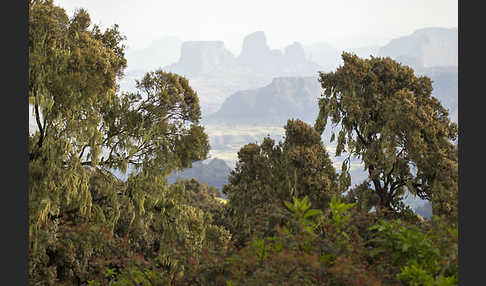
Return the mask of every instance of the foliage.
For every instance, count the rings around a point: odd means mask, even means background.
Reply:
[[[310,203],[307,197],[301,200],[293,197],[293,203],[285,202],[288,209],[288,219],[282,228],[278,226],[274,235],[265,237],[255,237],[252,242],[245,247],[239,250],[230,257],[229,285],[316,285],[317,279],[315,272],[319,273],[320,264],[319,257],[313,250],[313,242],[317,236],[314,232],[314,228],[318,226],[314,220],[322,213],[319,209],[310,209]]]
[[[67,285],[83,283],[103,272],[103,268],[108,265],[120,268],[129,267],[124,258],[141,256],[146,261],[160,256],[169,261],[173,255],[167,245],[174,244],[196,253],[206,243],[206,229],[216,240],[228,234],[212,224],[209,215],[198,208],[184,203],[180,188],[168,188],[166,176],[177,168],[189,167],[193,161],[204,159],[209,151],[207,136],[199,124],[200,114],[198,97],[185,78],[160,70],[148,73],[137,83],[138,93],[117,94],[117,81],[123,74],[125,65],[123,38],[115,26],[104,31],[95,25],[91,26],[89,14],[83,9],[77,10],[72,18],[68,17],[63,9],[54,5],[52,1],[31,1],[29,7],[29,98],[38,128],[37,132],[29,137],[29,199],[30,279],[50,285]],[[124,183],[113,176],[113,171],[126,171],[129,164],[136,170]],[[103,257],[110,262],[102,263],[94,262]]]
[[[184,185],[184,202],[189,205],[196,207],[201,210],[205,213],[211,216],[211,221],[215,222],[215,224],[219,225],[223,225],[224,205],[219,201],[215,199],[219,197],[219,192],[217,188],[213,186],[209,186],[201,183],[196,179],[195,178],[191,179],[186,179],[182,180],[180,179],[175,183]]]
[[[308,196],[314,208],[324,209],[329,202],[331,196],[340,192],[339,184],[335,170],[317,132],[309,125],[299,120],[289,120],[285,128],[285,140],[277,145],[271,138],[265,138],[261,144],[251,143],[244,146],[238,153],[239,160],[234,171],[232,171],[228,179],[229,184],[224,186],[223,191],[228,197],[228,210],[231,221],[226,225],[234,233],[239,233],[233,237],[241,243],[255,234],[249,221],[256,215],[259,216],[255,219],[260,220],[261,215],[268,211],[269,215],[262,215],[270,220],[265,232],[271,232],[274,226],[282,221],[283,201],[289,200],[294,196]],[[258,214],[259,208],[263,212]]]
[[[339,126],[340,130],[337,139],[336,155],[340,155],[344,152],[362,159],[368,172],[374,191],[380,198],[378,206],[391,210],[399,211],[399,202],[406,189],[421,198],[436,202],[435,212],[455,215],[454,203],[457,192],[457,161],[451,141],[457,138],[457,125],[450,122],[447,111],[436,98],[431,96],[432,88],[430,79],[424,76],[417,77],[411,68],[403,66],[389,58],[381,58],[361,59],[349,53],[342,53],[344,64],[334,72],[320,74],[320,81],[324,91],[323,96],[319,101],[320,112],[314,127],[322,134],[330,117],[333,126]],[[343,173],[349,170],[349,160],[343,164]]]
[[[385,221],[381,220],[369,229],[376,232],[373,238],[368,242],[375,244],[371,253],[375,256],[381,256],[382,259],[394,266],[399,267],[400,271],[396,276],[398,279],[408,283],[408,285],[457,285],[457,277],[458,273],[457,264],[457,226],[451,225],[443,218],[433,217],[431,222],[425,227],[404,224],[400,220],[392,221]]]
[[[137,84],[138,92],[119,94],[117,83],[125,67],[123,37],[115,26],[104,31],[90,23],[89,14],[80,8],[71,18],[50,0],[34,0],[29,3],[29,96],[38,129],[29,139],[29,279],[33,285],[458,285],[457,192],[457,147],[449,142],[456,137],[456,127],[448,121],[446,112],[430,94],[430,81],[424,77],[415,77],[412,70],[387,59],[364,60],[343,53],[344,65],[334,73],[320,74],[325,96],[320,101],[321,113],[314,128],[299,120],[289,120],[285,128],[285,140],[277,144],[268,137],[261,144],[251,143],[240,149],[237,165],[223,191],[229,196],[226,205],[217,200],[218,190],[193,179],[180,180],[168,186],[167,175],[206,157],[209,149],[207,137],[200,123],[199,99],[184,77],[159,70],[147,73]],[[335,125],[341,122],[337,153],[347,152],[362,158],[370,175],[369,180],[349,190],[349,160],[345,160],[342,173],[337,175],[319,136],[329,115]],[[453,215],[421,220],[404,208],[400,198],[404,188],[431,200],[434,212]],[[134,171],[123,181],[113,174],[126,171],[129,167]],[[379,206],[392,210],[392,215],[383,211]]]

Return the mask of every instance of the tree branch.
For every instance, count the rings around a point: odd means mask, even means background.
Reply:
[[[356,132],[359,138],[365,146],[369,146],[369,142],[366,140],[364,138],[360,133],[358,129],[356,124],[354,124],[354,129]]]
[[[385,187],[386,189],[391,182],[391,179],[392,181],[391,175],[395,169],[396,165],[396,164],[398,161],[398,159],[401,155],[404,150],[404,147],[397,155],[393,164],[392,168],[388,174],[386,176]]]
[[[40,134],[39,140],[37,144],[39,148],[42,147],[44,136],[44,129],[40,120],[40,116],[39,107],[37,103],[34,104],[34,105],[36,121],[38,128],[39,128]]]
[[[81,152],[79,156],[79,159],[81,159],[83,155],[85,150],[88,146],[89,145],[84,145],[84,147],[83,147]]]

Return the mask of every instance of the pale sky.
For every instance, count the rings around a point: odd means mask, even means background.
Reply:
[[[64,8],[71,17],[75,8],[85,8],[91,16],[93,23],[106,27],[117,23],[122,33],[127,37],[128,50],[142,49],[153,41],[168,36],[175,36],[184,41],[193,40],[221,40],[225,42],[226,47],[236,55],[239,54],[244,36],[258,30],[265,32],[269,46],[276,49],[281,49],[295,41],[300,41],[303,45],[319,42],[326,42],[339,49],[354,48],[372,45],[385,45],[393,38],[408,35],[417,29],[429,27],[441,27],[450,28],[458,26],[458,0],[331,0],[199,0],[166,0],[55,0],[56,4]]]

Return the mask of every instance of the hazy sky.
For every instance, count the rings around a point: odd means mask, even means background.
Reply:
[[[410,34],[415,30],[426,27],[444,27],[449,28],[458,26],[458,0],[330,0],[199,0],[171,0],[167,1],[145,0],[55,0],[56,4],[66,9],[70,16],[76,8],[85,8],[91,16],[93,23],[106,27],[118,23],[123,34],[127,36],[128,50],[144,48],[152,42],[165,36],[176,36],[183,40],[223,40],[227,48],[237,55],[241,48],[243,36],[258,30],[265,31],[270,47],[280,49],[296,40],[305,45],[317,42],[326,42],[339,49],[354,48],[371,45],[383,45],[393,38]]]

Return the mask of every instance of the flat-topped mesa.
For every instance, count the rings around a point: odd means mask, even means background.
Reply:
[[[192,77],[219,69],[223,69],[235,64],[235,58],[231,52],[226,49],[223,41],[187,41],[182,44],[181,49],[181,55],[178,62],[167,67],[168,70],[188,77]]]

